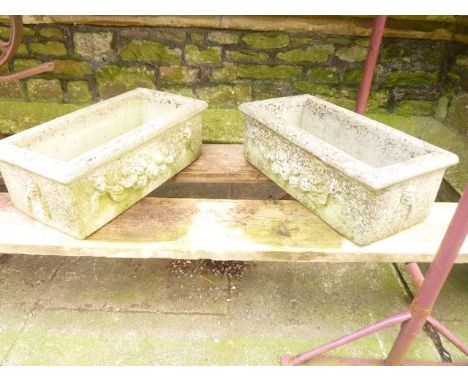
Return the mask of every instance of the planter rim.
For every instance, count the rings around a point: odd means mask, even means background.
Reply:
[[[119,157],[126,152],[144,143],[170,127],[187,119],[207,108],[207,102],[170,93],[143,88],[138,88],[83,108],[46,122],[16,134],[0,141],[0,160],[63,184],[67,184],[100,166]],[[180,103],[180,107],[173,113],[168,113],[156,119],[138,126],[68,160],[60,160],[38,152],[16,145],[23,140],[43,134],[47,134],[49,129],[61,125],[65,125],[80,117],[102,110],[116,102],[120,102],[137,96],[151,97],[156,95],[166,99],[171,99]]]
[[[239,106],[240,111],[257,120],[281,136],[287,139],[297,146],[316,156],[325,163],[341,171],[352,178],[357,180],[374,190],[380,190],[412,178],[455,165],[459,160],[457,155],[379,122],[311,95],[305,94],[296,96],[283,97],[244,103]],[[294,106],[305,106],[311,102],[319,105],[327,110],[340,113],[357,125],[366,125],[385,133],[389,133],[395,137],[427,152],[412,158],[380,167],[374,167],[349,154],[309,132],[279,116],[275,116],[271,111],[262,110],[263,107],[269,104],[281,104],[287,100],[295,102]]]

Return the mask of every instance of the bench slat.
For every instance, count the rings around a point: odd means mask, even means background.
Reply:
[[[137,258],[166,258],[269,261],[320,262],[431,262],[456,207],[456,203],[435,203],[430,215],[426,221],[389,238],[364,247],[356,246],[344,238],[296,201],[224,200],[194,199],[145,198],[84,241],[78,240],[33,220],[15,209],[6,193],[0,193],[0,253],[42,255],[112,257]],[[456,262],[468,263],[468,241],[466,241]]]

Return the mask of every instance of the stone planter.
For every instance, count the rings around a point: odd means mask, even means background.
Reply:
[[[181,96],[145,89],[137,89],[61,117],[19,133],[0,142],[0,168],[13,203],[19,210],[44,223],[78,238],[85,238],[121,213],[192,162],[201,154],[201,134],[202,124],[200,112],[208,106],[205,102]]]
[[[386,237],[422,221],[426,218],[434,201],[446,168],[459,162],[457,156],[397,130],[313,96],[303,95],[245,103],[239,107],[246,116],[244,150],[246,159],[272,180],[343,235],[357,244],[364,245]]]

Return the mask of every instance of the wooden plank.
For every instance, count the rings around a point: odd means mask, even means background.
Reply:
[[[391,237],[364,247],[356,246],[344,238],[296,201],[225,200],[149,198],[144,199],[85,240],[78,240],[40,223],[17,211],[11,203],[7,194],[3,193],[0,197],[0,253],[42,255],[112,257],[117,258],[167,258],[231,260],[306,262],[428,262],[432,260],[456,207],[456,203],[436,203],[426,221]],[[466,241],[457,259],[459,263],[468,263],[468,241]]]
[[[243,153],[243,145],[239,144],[204,144],[202,150],[202,154],[199,159],[194,162],[173,178],[174,181],[179,182],[204,183],[267,183],[271,181],[245,160]]]

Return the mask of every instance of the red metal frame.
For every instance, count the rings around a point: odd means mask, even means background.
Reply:
[[[308,351],[292,357],[285,355],[281,356],[281,365],[296,365],[312,359],[320,361],[330,361],[337,363],[360,365],[411,365],[448,364],[439,362],[431,363],[404,360],[408,350],[418,334],[422,331],[424,324],[428,322],[449,341],[468,356],[468,347],[442,324],[430,315],[439,294],[452,268],[459,251],[468,233],[468,185],[464,192],[437,253],[425,277],[416,263],[408,263],[407,267],[418,289],[415,297],[407,310],[390,316],[359,330]],[[323,357],[322,354],[395,324],[401,324],[400,332],[393,345],[388,357],[384,360],[375,360],[331,357]],[[367,56],[357,100],[356,113],[364,114],[369,95],[382,38],[386,20],[386,16],[376,16],[374,23]]]

